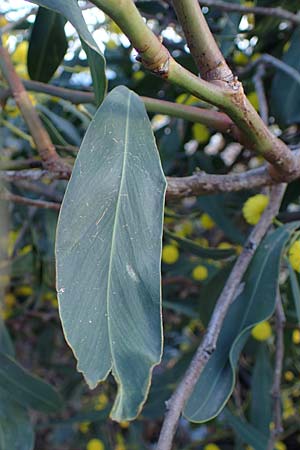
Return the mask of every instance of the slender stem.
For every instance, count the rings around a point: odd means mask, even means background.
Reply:
[[[28,95],[11,61],[10,56],[6,48],[0,46],[0,67],[5,78],[11,89],[16,102],[21,112],[31,134],[37,149],[40,155],[45,168],[62,174],[71,173],[71,168],[60,158],[55,149],[47,132],[42,123],[38,114],[34,108]]]
[[[50,202],[41,200],[36,200],[25,197],[19,196],[6,191],[1,191],[0,194],[0,199],[8,201],[26,205],[29,206],[34,206],[40,208],[50,209],[54,210],[59,211],[60,207],[59,203]]]
[[[259,15],[274,17],[282,20],[286,20],[291,22],[295,24],[300,24],[300,16],[284,9],[280,7],[273,7],[275,8],[268,7],[248,6],[242,5],[235,3],[230,3],[225,1],[219,0],[201,0],[201,4],[204,6],[214,7],[224,11],[233,12],[241,12],[242,14],[246,14],[253,13]]]
[[[238,128],[226,114],[218,111],[165,101],[147,97],[141,97],[142,102],[143,101],[148,112],[163,114],[173,117],[181,118],[192,122],[201,123],[211,127],[223,133],[231,133],[235,139],[242,143],[247,139],[242,139],[242,134]],[[53,96],[59,97],[69,101],[75,104],[92,103],[95,101],[94,93],[64,88],[40,82],[29,80],[22,80],[25,87],[30,91],[44,93]],[[10,95],[10,91],[8,89],[5,93],[6,97]]]
[[[156,449],[157,450],[171,450],[172,446],[172,442],[176,431],[178,422],[186,402],[191,394],[196,383],[199,377],[209,360],[215,349],[217,340],[227,312],[230,305],[246,271],[254,255],[255,250],[262,240],[279,209],[286,186],[282,184],[272,188],[269,205],[264,212],[260,221],[252,231],[244,248],[241,254],[237,260],[218,300],[209,323],[206,333],[193,359],[182,380],[167,404],[167,410]]]
[[[276,334],[277,338],[276,343],[275,368],[274,373],[274,378],[272,391],[272,395],[274,403],[273,405],[274,425],[268,444],[267,450],[273,450],[276,440],[283,430],[282,422],[281,399],[280,389],[283,365],[284,351],[284,327],[286,321],[279,289],[278,290],[276,308]]]
[[[210,30],[204,17],[200,6],[198,0],[173,0],[173,4],[180,23],[183,29],[189,48],[199,70],[202,78],[208,81],[218,80],[227,81],[233,81],[233,75],[224,58],[215,40],[212,38]]]
[[[280,60],[272,55],[267,54],[263,54],[257,59],[246,66],[243,70],[238,73],[242,77],[246,75],[258,66],[262,64],[266,65],[270,65],[280,70],[292,78],[300,85],[300,73],[293,67]]]
[[[259,102],[259,108],[261,117],[264,123],[267,125],[269,121],[269,115],[267,99],[264,87],[263,79],[265,75],[265,68],[263,64],[260,64],[257,69],[257,71],[253,79],[255,87]]]

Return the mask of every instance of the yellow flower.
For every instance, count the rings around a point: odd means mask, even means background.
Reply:
[[[80,432],[84,434],[88,433],[90,425],[90,422],[83,422],[79,424],[79,428]]]
[[[184,93],[182,94],[180,94],[176,99],[176,103],[184,104],[189,105],[191,105],[196,104],[200,102],[199,98],[195,97],[195,96]]]
[[[22,296],[26,297],[31,295],[33,294],[33,290],[31,286],[25,285],[23,286],[19,286],[21,287],[16,288],[15,293],[17,296]]]
[[[294,416],[296,412],[293,402],[289,397],[285,397],[283,400],[283,419],[287,419],[292,416]]]
[[[145,73],[143,71],[139,70],[139,71],[134,72],[132,76],[132,78],[136,81],[140,81],[145,77]]]
[[[130,422],[126,421],[121,421],[119,424],[121,428],[125,429],[129,428],[130,424]]]
[[[179,258],[179,251],[175,245],[171,245],[169,244],[163,247],[162,254],[162,261],[167,264],[174,264]]]
[[[198,141],[200,144],[204,144],[205,143],[209,140],[210,134],[209,130],[205,125],[198,123],[197,123],[193,125],[192,130],[193,135],[194,139]]]
[[[233,54],[233,59],[234,63],[238,65],[242,65],[242,66],[247,64],[249,58],[245,54],[240,51],[235,50]]]
[[[87,445],[86,450],[105,450],[105,447],[102,441],[98,439],[92,439],[88,441]]]
[[[197,265],[193,270],[192,275],[193,279],[198,280],[196,281],[201,281],[205,280],[208,276],[208,271],[206,267],[202,265]]]
[[[294,270],[300,273],[300,240],[296,240],[292,245],[289,250],[289,261],[291,265]]]
[[[212,219],[207,213],[203,213],[200,218],[200,223],[203,229],[208,230],[212,229],[215,225],[214,221]]]
[[[293,380],[294,379],[294,375],[292,371],[286,371],[284,374],[284,376],[285,380],[289,382]]]
[[[298,329],[296,329],[293,331],[292,338],[293,343],[297,345],[300,344],[300,330]]]
[[[253,91],[248,94],[247,97],[249,101],[255,109],[257,112],[259,109],[259,100],[256,92]]]
[[[4,15],[0,15],[0,27],[4,27],[8,22]]]
[[[207,239],[203,237],[199,237],[194,240],[202,247],[208,248],[209,247],[209,243]]]
[[[4,302],[6,307],[11,308],[15,305],[16,301],[16,296],[11,293],[7,293],[4,297]]]
[[[256,225],[259,221],[263,212],[267,206],[269,202],[269,197],[263,194],[258,194],[256,195],[251,197],[244,203],[242,211],[244,217],[247,222],[248,223],[252,225]]]
[[[27,61],[28,43],[28,41],[22,41],[17,47],[12,56],[12,61],[16,64],[20,64],[25,65]]]
[[[232,244],[231,244],[227,242],[223,242],[219,243],[217,247],[218,249],[222,249],[227,250],[225,249],[230,249],[232,248]]]
[[[264,341],[268,339],[269,339],[272,334],[272,329],[268,321],[264,321],[258,324],[252,329],[251,334],[253,338],[260,341]]]
[[[204,450],[221,450],[219,446],[213,443],[209,443],[211,444],[208,444],[204,446]]]
[[[285,445],[282,441],[278,441],[275,443],[275,447],[273,447],[277,450],[287,450],[287,448],[286,443]]]
[[[108,403],[108,398],[106,394],[102,393],[103,394],[98,395],[96,403],[94,409],[97,410],[104,410]]]

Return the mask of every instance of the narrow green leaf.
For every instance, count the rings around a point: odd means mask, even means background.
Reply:
[[[248,337],[253,326],[271,316],[274,310],[278,280],[280,260],[283,247],[290,236],[290,231],[299,225],[295,224],[279,228],[264,239],[256,253],[244,278],[244,288],[242,292],[234,301],[228,311],[217,343],[217,347],[200,377],[185,409],[185,416],[192,422],[205,422],[217,416],[223,408],[231,395],[235,381],[235,368],[241,351]]]
[[[251,388],[251,395],[252,393],[250,415],[251,413],[251,423],[255,429],[259,431],[267,437],[269,436],[270,430],[270,425],[272,417],[272,401],[271,392],[273,380],[273,372],[270,361],[270,355],[266,344],[261,343],[258,348],[255,364],[252,377]]]
[[[224,413],[226,421],[227,421],[237,435],[247,444],[252,446],[256,450],[266,450],[268,443],[268,438],[263,434],[247,422],[242,420],[238,417],[234,416],[228,409],[225,409]]]
[[[300,122],[299,102],[300,104],[300,86],[299,79],[297,80],[280,70],[278,70],[272,82],[270,96],[273,113],[280,124],[289,125]],[[290,47],[283,57],[283,62],[297,70],[300,78],[300,49],[299,44],[300,32],[299,28],[296,28],[292,36]]]
[[[0,352],[0,386],[10,397],[14,401],[26,407],[46,412],[54,412],[62,407],[62,400],[55,390],[47,383],[46,383],[39,378],[31,374],[21,366],[12,358],[5,354]]]
[[[57,273],[57,285],[61,318],[66,338],[78,361],[78,368],[92,389],[111,372],[118,384],[118,393],[111,415],[116,420],[133,419],[139,412],[147,396],[153,367],[160,361],[162,344],[161,320],[160,265],[164,197],[166,185],[149,120],[144,107],[138,96],[121,85],[111,92],[97,112],[88,129],[78,154],[71,178],[66,191],[58,223],[56,247]]]
[[[225,259],[231,256],[236,255],[235,249],[219,249],[202,247],[197,243],[189,239],[183,238],[168,230],[164,228],[164,234],[171,239],[179,243],[180,247],[187,250],[200,257],[209,259],[218,260]]]
[[[99,104],[103,101],[107,87],[107,82],[105,74],[105,60],[94,39],[88,29],[79,6],[77,0],[33,0],[34,3],[49,9],[64,16],[74,27],[77,31],[83,44],[83,47],[86,52],[92,76],[96,99],[97,103]]]
[[[295,272],[289,263],[288,264],[289,274],[294,303],[297,316],[298,324],[300,327],[300,289],[296,273]]]
[[[33,25],[31,33],[27,59],[28,72],[31,79],[43,82],[48,82],[54,74],[56,70],[63,58],[67,49],[68,45],[64,30],[64,26],[66,21],[61,15],[57,13],[44,8],[40,6]]]
[[[8,355],[12,357],[14,357],[15,353],[13,344],[10,337],[4,322],[2,318],[0,316],[0,352],[6,353]]]
[[[33,450],[34,446],[34,433],[26,409],[16,402],[11,400],[4,390],[0,389],[0,450]]]

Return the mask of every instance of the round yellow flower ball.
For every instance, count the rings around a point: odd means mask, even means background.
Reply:
[[[210,443],[204,446],[204,450],[221,450],[219,446],[213,443]]]
[[[300,330],[298,329],[296,329],[293,331],[292,338],[293,343],[297,345],[300,344]]]
[[[105,450],[105,448],[103,442],[100,440],[95,438],[88,441],[87,445],[86,450]]]
[[[244,218],[245,218],[246,222],[250,224],[251,225],[256,225],[259,221],[261,217],[262,214],[267,206],[269,202],[269,197],[263,194],[258,194],[256,195],[251,197],[245,202],[242,210]]]
[[[174,245],[172,245],[168,244],[163,247],[162,254],[162,261],[167,264],[174,264],[179,258],[179,252],[178,248]]]
[[[251,334],[253,338],[259,341],[264,341],[270,338],[272,334],[272,329],[268,321],[264,321],[258,324],[252,329]]]
[[[192,275],[193,279],[194,279],[198,281],[202,281],[206,279],[207,279],[208,275],[208,271],[206,267],[202,265],[197,265],[193,270]]]
[[[207,213],[203,213],[200,218],[200,223],[203,229],[208,230],[212,229],[215,225],[214,221],[212,219]]]
[[[291,246],[289,250],[289,261],[293,269],[299,273],[300,273],[300,240],[296,240]]]

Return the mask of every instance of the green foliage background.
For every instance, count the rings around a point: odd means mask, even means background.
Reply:
[[[241,214],[245,200],[257,192],[247,191],[238,193],[220,194],[169,202],[165,210],[162,273],[162,298],[164,329],[164,351],[162,361],[154,370],[149,397],[136,421],[116,423],[108,417],[116,396],[116,384],[112,376],[91,392],[76,368],[76,361],[63,336],[56,298],[54,248],[58,212],[52,210],[0,202],[0,292],[2,300],[2,315],[0,333],[0,450],[60,449],[67,450],[100,450],[90,444],[94,438],[100,440],[105,449],[150,449],[155,447],[165,409],[165,404],[185,370],[206,327],[214,305],[250,229]],[[173,449],[201,449],[211,443],[218,445],[205,450],[242,450],[251,446],[257,450],[265,450],[272,422],[271,390],[276,342],[273,317],[276,287],[279,280],[287,321],[284,333],[285,349],[282,394],[284,428],[278,450],[299,448],[300,368],[299,364],[300,340],[299,274],[288,267],[287,254],[291,240],[299,239],[298,224],[287,225],[299,217],[300,191],[299,180],[289,184],[275,228],[258,250],[244,280],[247,286],[234,303],[252,301],[252,314],[240,328],[240,315],[230,309],[221,337],[225,342],[214,358],[222,357],[220,378],[220,382],[213,386],[211,374],[201,379],[181,422]],[[35,3],[44,6],[51,4],[55,12],[40,8],[35,18],[30,16],[2,37],[3,44],[8,47],[17,71],[24,80],[32,79],[80,91],[95,90],[96,102],[79,105],[44,93],[31,93],[31,98],[60,155],[73,165],[84,135],[106,92],[121,84],[140,95],[190,105],[207,106],[194,97],[143,70],[135,58],[136,53],[117,26],[105,15],[84,14],[90,34],[75,1],[64,2],[64,11],[60,10],[61,2],[43,0]],[[150,117],[165,176],[187,176],[198,170],[220,174],[242,171],[260,165],[262,160],[245,149],[233,144],[231,138],[205,126],[175,118],[151,113]],[[299,28],[273,17],[223,13],[216,8],[205,8],[206,17],[233,71],[238,74],[251,101],[258,108],[253,79],[255,68],[247,71],[245,67],[265,53],[272,55],[298,70],[300,61]],[[274,66],[267,66],[264,84],[270,109],[271,127],[291,147],[299,145],[299,82]],[[40,161],[15,102],[10,97],[3,106],[0,118],[0,170],[20,169],[24,161],[31,161],[32,167],[39,167]],[[167,2],[137,1],[136,5],[157,34],[162,34],[167,47],[182,65],[197,73],[172,9]],[[67,182],[45,178],[39,181],[9,183],[9,190],[17,195],[61,203]],[[273,331],[260,340],[250,336],[251,326],[268,319]],[[271,7],[280,6],[294,12],[300,10],[300,2],[257,0],[255,5]],[[0,25],[14,20],[9,2],[0,5]],[[0,76],[0,98],[7,85]],[[133,329],[128,329],[124,339],[133,339]],[[197,411],[207,393],[204,411]],[[103,54],[106,61],[107,87],[105,78]],[[78,31],[65,25],[67,19]],[[194,270],[200,266],[200,280]],[[221,410],[229,396],[226,409]]]

